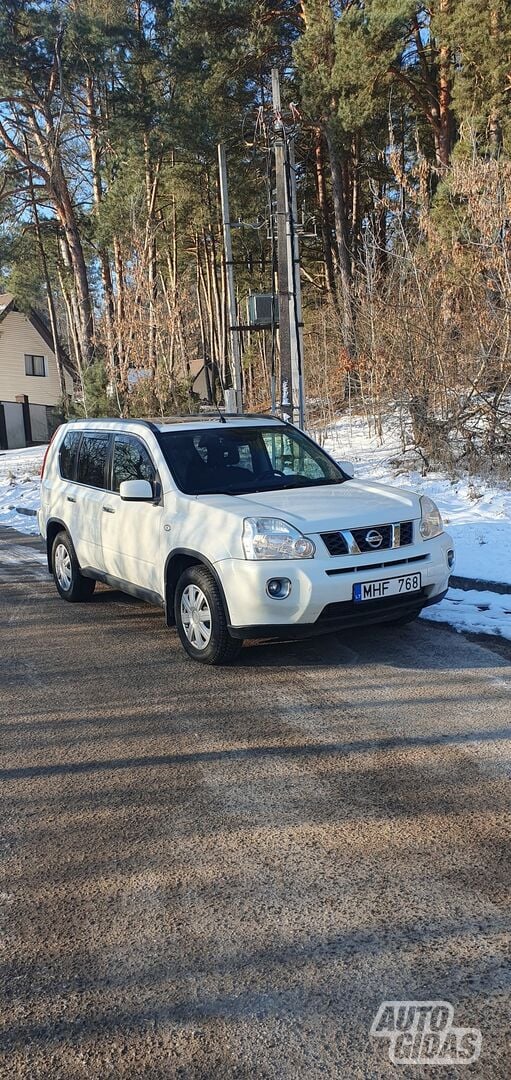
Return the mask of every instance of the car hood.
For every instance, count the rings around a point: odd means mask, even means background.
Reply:
[[[376,483],[357,480],[351,480],[339,485],[293,489],[232,496],[224,495],[199,496],[199,500],[231,512],[236,508],[236,513],[254,517],[279,517],[296,526],[300,531],[308,533],[372,526],[420,518],[419,496],[413,492]]]

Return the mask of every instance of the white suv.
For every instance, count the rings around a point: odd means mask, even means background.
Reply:
[[[82,420],[62,425],[49,448],[42,472],[39,526],[47,545],[48,564],[61,597],[72,602],[89,599],[97,580],[164,607],[167,624],[176,626],[185,651],[197,661],[213,664],[234,660],[244,639],[289,637],[380,622],[401,623],[415,618],[423,608],[444,597],[454,556],[451,538],[444,532],[440,513],[432,501],[408,491],[354,479],[352,466],[336,462],[299,429],[274,417],[221,415],[156,422],[141,420]]]

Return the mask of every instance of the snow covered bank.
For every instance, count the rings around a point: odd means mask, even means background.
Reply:
[[[469,478],[452,480],[442,473],[430,472],[425,476],[408,464],[408,454],[402,455],[397,425],[387,424],[383,443],[375,436],[370,436],[364,418],[356,416],[345,416],[329,431],[324,447],[336,458],[353,461],[358,476],[393,485],[410,488],[433,498],[440,508],[447,528],[454,538],[456,550],[456,574],[469,578],[511,584],[511,489],[502,485],[489,485],[486,481]],[[422,617],[432,621],[447,622],[460,631],[497,634],[511,640],[511,596],[492,593],[450,589],[445,599],[439,604],[424,611]]]
[[[382,445],[378,438],[368,434],[366,421],[362,418],[345,416],[329,432],[324,446],[334,457],[354,461],[357,476],[397,486],[405,487],[430,496],[438,504],[447,528],[455,540],[456,552],[456,564],[455,573],[461,576],[511,584],[511,489],[502,485],[490,485],[485,481],[472,478],[452,480],[442,473],[430,472],[425,476],[408,464],[409,454],[402,455],[397,427],[388,426]]]
[[[39,474],[45,450],[44,445],[39,447],[0,452],[0,524],[12,526],[21,532],[29,534],[38,534],[37,518],[18,514],[16,508],[38,509],[39,503]]]

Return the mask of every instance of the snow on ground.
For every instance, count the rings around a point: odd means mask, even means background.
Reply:
[[[511,584],[511,488],[503,485],[491,485],[483,479],[471,478],[451,479],[442,472],[429,472],[425,475],[409,464],[410,455],[402,453],[397,423],[388,422],[383,440],[369,434],[364,417],[345,415],[327,434],[325,448],[337,459],[350,460],[354,463],[357,477],[408,488],[430,496],[439,506],[447,529],[454,538],[456,553],[455,574],[469,578],[481,578],[487,581]],[[499,634],[511,640],[511,596],[452,589],[440,604],[425,610],[422,617],[435,621],[448,622],[457,629]]]
[[[37,518],[16,513],[16,508],[38,509],[39,503],[39,474],[46,446],[0,452],[0,524],[13,526],[22,533],[38,534]]]
[[[431,497],[439,506],[447,529],[455,539],[457,575],[511,584],[511,487],[488,485],[487,481],[467,478],[454,480],[439,472],[429,472],[425,475],[408,465],[409,454],[402,454],[397,426],[389,424],[385,432],[383,443],[375,436],[370,436],[364,418],[347,416],[338,422],[330,431],[324,447],[336,458],[354,461],[357,477],[408,488]]]
[[[443,601],[435,606],[424,610],[421,617],[432,621],[447,622],[459,631],[469,631],[473,633],[483,633],[496,634],[511,640],[511,595],[500,595],[493,592],[467,591],[451,588]]]

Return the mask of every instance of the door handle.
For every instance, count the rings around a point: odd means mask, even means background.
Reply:
[[[106,506],[103,506],[103,512],[113,514],[116,512],[114,508]]]
[[[68,495],[67,497],[67,501],[71,503],[76,503],[76,499],[73,497]]]

